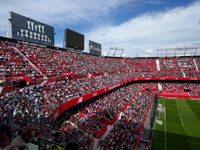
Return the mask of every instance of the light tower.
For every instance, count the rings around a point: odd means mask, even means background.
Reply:
[[[111,47],[108,52],[106,56],[115,57],[122,57],[124,50],[124,49],[116,47]],[[121,52],[122,53],[117,53],[117,52]]]

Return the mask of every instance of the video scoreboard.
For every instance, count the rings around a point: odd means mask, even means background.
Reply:
[[[54,46],[54,27],[51,26],[40,22],[35,20],[21,15],[13,12],[10,12],[10,19],[9,17],[10,25],[10,37],[14,39],[25,41],[29,42],[34,43],[51,46]]]
[[[69,29],[65,29],[64,38],[64,47],[72,48],[76,50],[84,50],[84,35],[80,33],[73,31]]]
[[[98,43],[93,41],[89,40],[89,50],[91,55],[100,56],[101,56],[101,53],[102,49],[101,44]]]

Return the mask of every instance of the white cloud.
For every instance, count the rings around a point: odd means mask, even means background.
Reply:
[[[29,17],[49,24],[55,26],[55,28],[65,28],[67,24],[78,24],[82,22],[90,22],[99,21],[104,23],[99,23],[96,28],[94,28],[86,33],[85,49],[88,49],[88,40],[93,40],[102,43],[103,50],[102,54],[106,54],[110,47],[117,47],[125,49],[124,56],[136,56],[137,54],[140,56],[153,56],[157,52],[154,50],[158,48],[169,47],[191,45],[194,43],[200,43],[200,26],[199,22],[200,18],[199,16],[200,12],[200,2],[193,3],[193,4],[186,7],[179,7],[162,12],[155,12],[147,13],[129,20],[119,25],[115,26],[108,22],[103,22],[103,18],[108,17],[106,21],[108,21],[109,15],[116,12],[120,7],[125,6],[133,8],[143,4],[157,4],[164,3],[160,0],[147,0],[149,1],[134,0],[71,0],[0,0],[0,11],[1,9],[0,18],[1,18],[0,25],[0,34],[5,36],[8,24],[7,18],[8,20],[9,11],[13,11]],[[62,46],[62,41],[61,39],[57,45]],[[149,51],[150,48],[153,51]]]
[[[139,0],[97,0],[99,1],[93,0],[40,0],[0,0],[0,11],[1,9],[0,18],[1,18],[0,25],[0,33],[4,32],[7,28],[8,21],[7,20],[9,15],[9,11],[12,11],[23,15],[43,22],[48,23],[55,26],[66,26],[66,24],[73,24],[85,21],[92,21],[95,19],[97,20],[98,18],[108,14],[109,12],[113,11],[118,7]]]
[[[111,26],[111,25],[100,28],[91,32],[87,35],[89,39],[92,39],[101,43],[105,52],[112,46],[116,46],[125,49],[126,56],[136,56],[137,52],[141,56],[151,56],[156,55],[156,49],[159,48],[190,45],[200,42],[200,24],[198,23],[199,19],[200,9],[200,2],[196,2],[186,7],[179,7],[169,10],[162,12],[147,13],[132,19],[120,25],[116,26]],[[150,47],[152,51],[146,51]]]
[[[146,52],[148,53],[152,53],[154,51],[151,49],[147,49]]]

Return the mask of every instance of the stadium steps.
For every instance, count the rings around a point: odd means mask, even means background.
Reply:
[[[44,86],[46,84],[47,80],[44,80],[41,84],[41,86]]]
[[[121,61],[121,62],[125,65],[127,69],[131,71],[132,70],[130,66],[124,62],[123,58]]]
[[[99,141],[103,141],[109,134],[110,132],[114,127],[114,125],[108,125],[107,128],[107,130],[104,134],[100,139],[95,139],[94,137],[94,141],[93,145],[92,150],[101,150],[100,146],[99,148],[100,144],[99,146]]]
[[[182,71],[184,79],[186,76],[185,72]]]
[[[163,90],[161,85],[162,84],[158,83],[158,87],[159,91],[162,91]]]
[[[92,150],[101,150],[98,148],[99,140],[100,139],[94,139],[93,146],[92,145]]]
[[[156,63],[157,71],[160,71],[160,63],[158,59],[156,59]]]
[[[0,86],[0,95],[1,93],[3,89],[4,88]]]
[[[87,132],[81,128],[80,128],[74,123],[70,121],[65,121],[69,123],[76,128],[81,131],[85,134],[95,139],[97,139],[95,137]]]
[[[108,125],[107,127],[107,131],[105,133],[101,138],[100,140],[104,140],[109,134],[110,132],[114,127],[114,125]]]
[[[143,78],[144,77],[145,77],[143,73],[141,73]]]
[[[197,71],[199,71],[198,67],[196,63],[196,60],[194,58],[193,61],[195,65]]]
[[[20,54],[20,56],[21,56],[26,60],[27,60],[30,65],[41,74],[44,78],[44,79],[48,79],[35,65],[28,59],[27,58],[24,54],[20,52],[21,51],[16,48],[17,47],[12,47],[16,52]]]

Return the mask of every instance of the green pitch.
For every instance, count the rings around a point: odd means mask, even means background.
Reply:
[[[158,102],[155,119],[154,124],[152,148],[152,150],[200,150],[200,101],[186,100],[176,100],[160,99]]]

